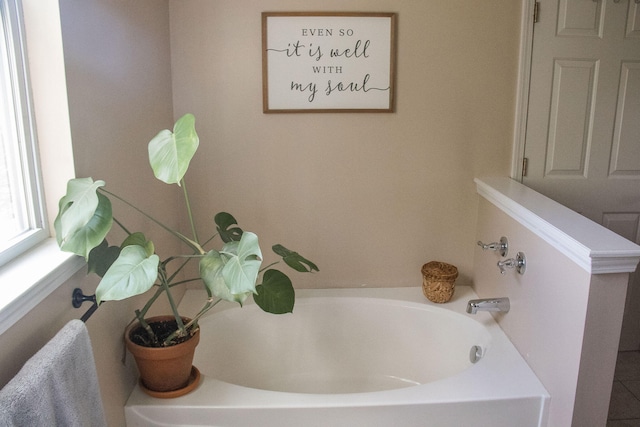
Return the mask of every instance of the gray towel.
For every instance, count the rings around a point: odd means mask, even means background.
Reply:
[[[41,426],[88,427],[107,426],[99,390],[95,364],[88,332],[83,322],[79,320],[72,320],[59,331],[54,338],[50,341],[30,359],[25,364],[15,377],[0,391],[0,426],[36,427]]]

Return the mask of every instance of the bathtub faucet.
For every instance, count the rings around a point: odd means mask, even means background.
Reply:
[[[505,297],[497,298],[476,299],[468,301],[466,311],[471,314],[475,314],[479,311],[502,312],[508,312],[510,309],[510,303],[509,299]]]

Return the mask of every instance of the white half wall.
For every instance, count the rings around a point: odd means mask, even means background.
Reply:
[[[505,258],[492,251],[484,251],[477,245],[474,260],[474,287],[479,297],[510,297],[511,311],[494,316],[550,393],[549,426],[603,426],[606,422],[629,272],[634,270],[640,256],[640,247],[593,222],[508,178],[476,179],[480,195],[476,238],[486,243],[498,241],[502,235],[509,239],[509,252]],[[519,276],[514,269],[508,269],[503,276],[496,265],[499,260],[516,256],[517,252],[524,252],[527,261],[525,274]]]

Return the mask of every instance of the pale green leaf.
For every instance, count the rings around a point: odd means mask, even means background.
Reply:
[[[74,230],[73,233],[68,233],[63,239],[59,239],[58,244],[62,250],[80,255],[88,259],[90,253],[92,249],[101,244],[112,226],[112,208],[111,203],[108,198],[101,194],[97,194],[98,203],[89,221],[83,226]],[[56,232],[63,234],[62,230],[63,226],[59,222],[55,224]],[[71,218],[63,215],[62,220],[64,223],[65,218]],[[67,213],[72,212],[67,209]]]
[[[130,245],[123,248],[118,258],[112,265],[104,276],[96,289],[96,297],[98,302],[109,300],[120,300],[144,293],[152,287],[156,280],[158,272],[159,257],[154,254],[148,257],[145,248],[137,245]]]
[[[160,180],[168,184],[180,183],[186,172],[199,144],[199,139],[195,129],[195,117],[191,114],[187,114],[177,120],[174,126],[173,133],[169,130],[163,130],[151,140],[148,146],[149,160],[155,176]]]
[[[120,247],[123,248],[130,245],[138,245],[145,248],[147,255],[149,256],[155,253],[155,247],[152,241],[147,240],[145,236],[142,232],[135,232],[128,236],[122,243]]]
[[[258,237],[254,233],[248,232],[244,232],[239,242],[231,242],[225,245],[221,252],[230,256],[229,260],[225,263],[222,274],[227,285],[232,294],[236,294],[248,292],[255,293],[256,282],[262,260],[262,254],[258,242]]]
[[[232,294],[224,279],[222,272],[228,256],[221,254],[213,249],[205,255],[200,261],[199,265],[200,275],[206,286],[213,295],[226,301],[235,302],[242,304],[246,299],[250,292],[245,292],[237,294]]]
[[[90,221],[95,220],[95,215],[100,201],[98,197],[97,189],[105,185],[104,181],[99,180],[94,182],[92,178],[77,178],[68,181],[66,194],[59,200],[59,209],[58,214],[54,221],[54,226],[56,233],[56,238],[59,246],[64,249],[67,242],[70,239],[80,230],[86,226]],[[110,228],[111,218],[104,218]],[[78,255],[87,256],[89,251],[83,252]],[[104,239],[100,239],[95,243],[96,247]],[[70,248],[65,250],[73,252]],[[102,207],[104,213],[104,206]]]

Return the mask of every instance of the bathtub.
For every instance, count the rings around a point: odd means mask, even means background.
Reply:
[[[469,286],[458,286],[452,302],[434,305],[425,299],[420,287],[298,290],[294,313],[280,316],[264,313],[251,303],[242,308],[227,303],[201,320],[201,340],[194,361],[201,373],[200,385],[188,395],[173,399],[158,399],[147,396],[136,386],[124,408],[128,426],[387,426],[450,426],[471,425],[499,427],[545,427],[549,401],[548,393],[490,315],[482,312],[472,316],[465,313],[466,301],[477,297]],[[181,303],[181,313],[195,312],[202,298],[200,291],[188,290]]]

